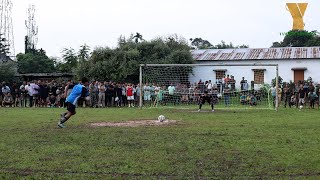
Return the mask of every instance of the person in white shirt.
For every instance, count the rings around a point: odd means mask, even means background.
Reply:
[[[2,93],[5,95],[11,92],[11,91],[8,85],[7,87],[7,84],[4,84],[2,88]]]
[[[19,89],[20,89],[20,94],[21,92],[20,97],[20,103],[21,107],[25,107],[27,106],[27,102],[28,96],[27,97],[28,91],[28,86],[26,82],[27,81],[23,81],[23,84],[21,85]]]
[[[213,85],[210,79],[209,82],[207,84],[207,88],[208,92],[211,92]]]
[[[40,88],[39,87],[36,83],[37,83],[37,80],[34,80],[34,82],[30,83],[30,85],[28,89],[29,94],[30,98],[30,107],[35,106],[36,106],[38,102],[37,103],[38,99],[38,94],[39,94],[38,92]]]
[[[174,86],[171,84],[168,88],[169,97],[168,95],[169,99],[169,101],[174,103],[174,105],[176,101],[174,95],[175,90],[175,86]]]
[[[150,104],[151,98],[151,91],[150,93],[151,89],[148,83],[147,82],[143,88],[144,100],[146,103],[146,104]]]

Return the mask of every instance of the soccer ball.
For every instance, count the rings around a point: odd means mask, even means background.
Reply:
[[[159,117],[158,115],[158,120],[159,122],[163,122],[165,120],[165,116],[164,115],[160,115]]]
[[[304,107],[301,105],[300,104],[299,109],[302,109]]]

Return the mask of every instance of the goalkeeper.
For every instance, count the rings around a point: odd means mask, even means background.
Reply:
[[[205,102],[208,102],[211,107],[212,112],[214,112],[214,104],[217,99],[216,95],[212,95],[208,94],[208,91],[204,91],[204,94],[201,95],[199,101],[199,108],[198,112],[200,112],[203,104],[205,104]]]

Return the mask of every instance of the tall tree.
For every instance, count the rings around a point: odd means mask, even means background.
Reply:
[[[78,56],[79,62],[87,61],[89,59],[90,53],[89,55],[90,49],[91,48],[87,45],[85,44],[81,46],[80,47],[80,51],[79,49]]]
[[[136,43],[129,37],[127,41],[125,37],[121,37],[121,42],[116,49],[112,49],[105,47],[96,48],[89,59],[85,64],[78,67],[76,72],[78,77],[86,76],[97,79],[106,79],[118,81],[126,80],[133,82],[138,82],[139,78],[139,64],[154,63],[158,64],[169,63],[167,64],[175,63],[177,64],[182,63],[191,64],[193,61],[187,41],[183,38],[174,35],[163,38],[157,38],[150,41],[144,41],[140,43]],[[190,71],[184,71],[184,75],[188,74]]]
[[[6,62],[4,63],[0,62],[0,82],[5,81],[7,82],[11,82],[14,78],[14,76],[16,72],[16,68],[12,68],[17,66],[13,63],[15,62]]]
[[[195,39],[190,38],[191,44],[192,46],[198,49],[208,49],[212,47],[212,44],[207,40],[205,40],[201,38],[193,38]]]
[[[21,53],[17,55],[18,71],[20,73],[48,73],[55,72],[54,63],[54,61],[47,56],[44,50],[38,50],[34,53],[30,53],[24,54]]]
[[[72,72],[77,68],[78,62],[78,56],[76,54],[75,50],[72,48],[64,48],[62,51],[62,61],[58,66],[58,70],[61,72],[71,73]]]
[[[138,43],[139,41],[143,41],[143,36],[139,33],[138,32],[133,36],[135,43]]]
[[[36,52],[30,52],[26,54],[23,54],[21,53],[17,55],[18,71],[20,73],[50,73],[55,71],[54,65],[54,61],[47,56],[45,51],[42,49],[38,50],[34,51]]]
[[[201,38],[197,38],[193,39],[192,38],[190,39],[192,47],[198,49],[230,49],[245,48],[249,48],[249,45],[245,45],[245,44],[236,46],[235,47],[231,41],[228,45],[225,41],[220,41],[222,42],[216,45],[212,45],[208,40],[205,40]]]
[[[316,31],[309,31],[311,32],[304,30],[292,30],[285,33],[281,33],[281,35],[284,35],[284,37],[283,41],[279,42],[273,42],[273,45],[270,47],[305,47],[316,46],[320,46],[320,40],[319,33]]]
[[[225,41],[220,41],[222,42],[218,44],[213,46],[212,49],[232,49],[245,48],[249,48],[249,45],[244,45],[246,44],[234,46],[232,42],[231,41],[228,45]]]

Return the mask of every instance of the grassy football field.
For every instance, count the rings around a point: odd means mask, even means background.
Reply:
[[[37,109],[5,108],[0,108],[0,179],[117,179],[231,179],[250,179],[263,178],[267,179],[290,178],[320,178],[320,110],[303,109],[303,110],[279,108],[279,113],[271,110],[218,110],[214,113],[208,112],[194,113],[195,109],[144,109],[128,108],[118,109],[114,108],[98,109],[81,108],[77,110],[78,114],[66,123],[67,128],[61,129],[57,127],[57,121],[60,113],[65,111],[64,109],[42,108]],[[119,122],[131,120],[147,120],[156,119],[161,113],[171,120],[177,120],[176,124],[160,126],[125,127],[92,127],[89,123],[100,122]],[[209,110],[208,106],[202,108]]]

